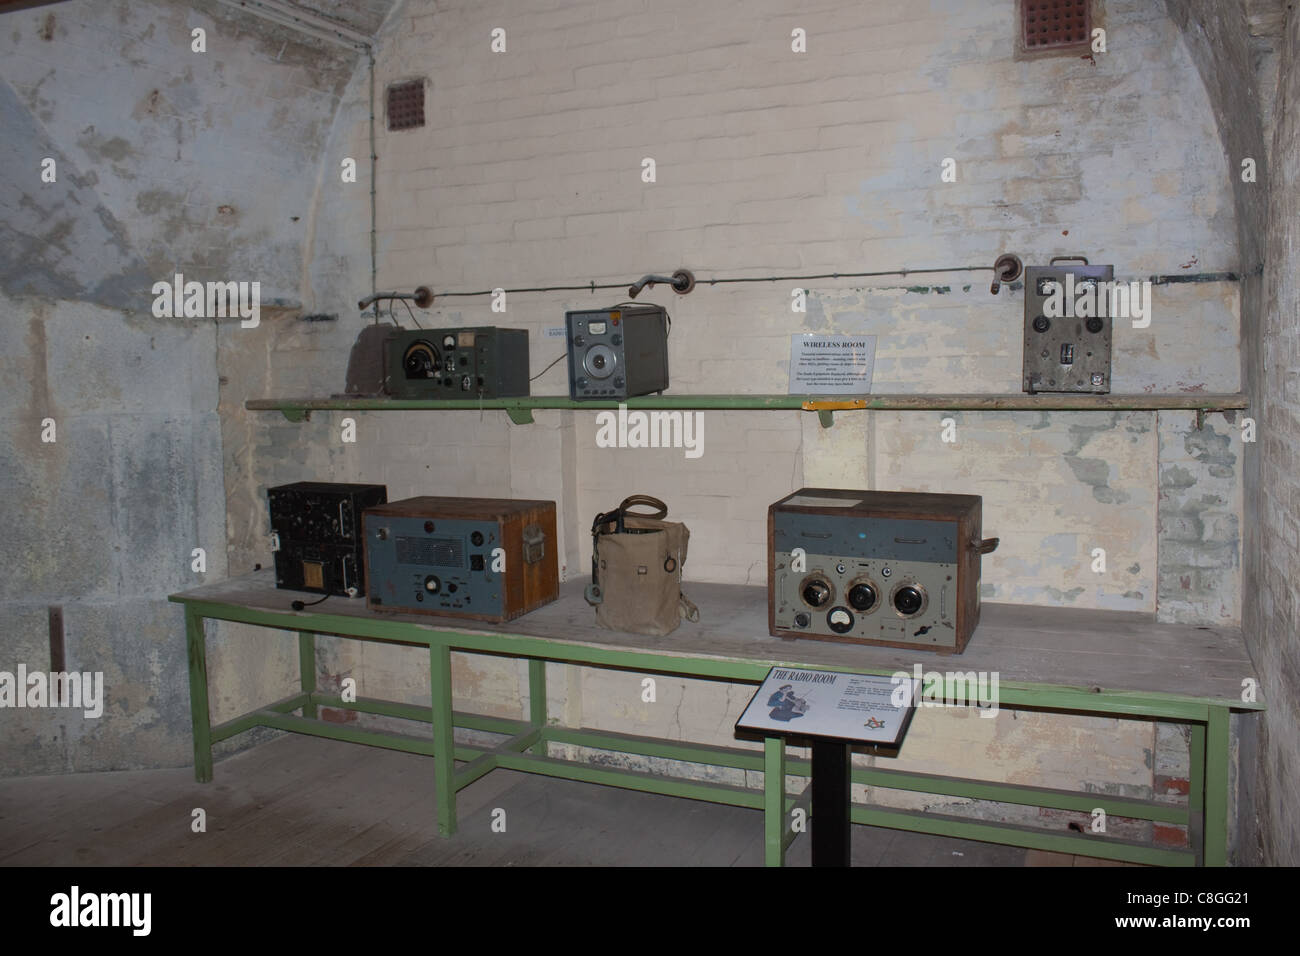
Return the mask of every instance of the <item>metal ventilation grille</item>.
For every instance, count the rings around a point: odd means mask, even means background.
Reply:
[[[445,568],[464,568],[464,541],[457,538],[443,537],[423,538],[399,535],[396,539],[396,559],[399,564],[440,567]]]
[[[400,130],[418,128],[425,126],[424,105],[424,80],[416,80],[388,86],[386,91],[387,103],[387,130]]]
[[[1091,38],[1090,0],[1022,0],[1022,33],[1025,49],[1030,50],[1059,48],[1087,44]]]

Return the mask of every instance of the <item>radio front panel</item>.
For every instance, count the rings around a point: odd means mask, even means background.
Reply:
[[[419,517],[377,516],[367,514],[366,519],[367,550],[371,585],[370,604],[392,610],[407,610],[434,613],[458,613],[497,617],[503,614],[504,573],[492,571],[494,550],[504,555],[498,523],[484,520],[429,520]]]
[[[956,522],[890,518],[851,522],[836,516],[778,513],[774,517],[774,573],[772,598],[775,628],[796,632],[934,647],[954,646],[957,624],[957,526]]]

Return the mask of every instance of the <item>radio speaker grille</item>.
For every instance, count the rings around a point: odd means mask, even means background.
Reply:
[[[400,536],[396,538],[396,559],[398,563],[403,564],[449,568],[464,568],[464,544],[460,539],[445,537],[422,537]]]

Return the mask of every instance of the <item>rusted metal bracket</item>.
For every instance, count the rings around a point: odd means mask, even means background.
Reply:
[[[802,409],[809,411],[817,411],[821,428],[829,428],[833,426],[835,410],[845,410],[862,409],[866,407],[866,401],[862,399],[846,399],[842,400],[830,399],[819,399],[815,400],[807,400],[802,403]]]

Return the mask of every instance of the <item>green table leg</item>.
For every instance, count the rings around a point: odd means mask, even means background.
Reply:
[[[447,645],[430,645],[431,665],[432,723],[434,740],[435,782],[439,833],[444,836],[453,835],[457,830],[455,781],[454,736],[450,650]]]
[[[303,694],[312,695],[317,691],[317,681],[314,633],[302,631],[299,634],[300,684]],[[303,717],[310,719],[317,719],[317,708],[315,703],[308,701],[302,708]]]
[[[202,783],[210,782],[213,778],[213,765],[211,743],[211,727],[208,695],[204,619],[188,604],[185,608],[185,619],[191,702],[195,775],[196,781]]]
[[[1199,848],[1198,864],[1203,866],[1205,862],[1206,840],[1203,812],[1204,806],[1205,783],[1206,725],[1202,723],[1192,723],[1189,747],[1189,791],[1188,802],[1189,828],[1198,831],[1190,841],[1192,848]]]
[[[546,664],[544,660],[530,658],[528,662],[529,696],[529,720],[534,727],[545,728],[547,724],[546,671]],[[547,743],[543,740],[529,748],[531,753],[545,756],[547,751]]]
[[[769,738],[764,740],[764,817],[765,839],[765,862],[767,866],[782,866],[784,861],[784,836],[787,824],[784,811],[785,795],[785,738]]]
[[[1229,744],[1229,712],[1226,707],[1210,706],[1206,734],[1205,761],[1205,866],[1225,866],[1227,862],[1227,811],[1230,749]]]

